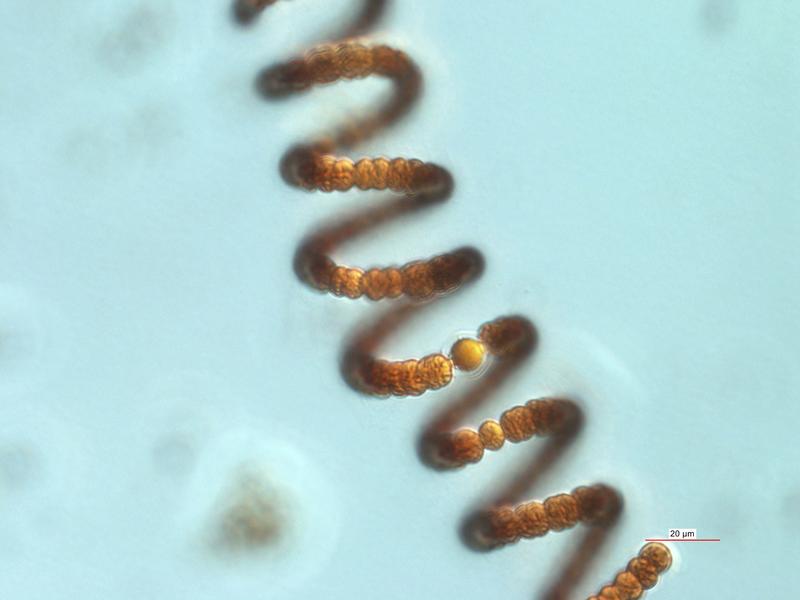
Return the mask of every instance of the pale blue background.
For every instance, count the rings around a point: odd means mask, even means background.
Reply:
[[[528,598],[546,582],[571,542],[569,534],[554,535],[489,555],[472,554],[459,543],[455,528],[465,509],[530,449],[509,448],[479,466],[446,476],[421,467],[412,447],[420,425],[444,395],[380,402],[358,397],[341,382],[336,365],[341,340],[371,307],[317,296],[300,285],[290,270],[295,243],[316,221],[362,199],[308,196],[283,186],[275,167],[286,145],[379,93],[380,82],[322,91],[288,104],[265,104],[252,91],[253,76],[261,66],[291,53],[350,9],[349,2],[282,2],[252,31],[233,27],[226,2],[4,0],[0,10],[0,391],[0,596],[16,600],[70,598],[460,598]],[[617,485],[627,498],[624,521],[580,590],[588,594],[613,576],[648,536],[663,536],[669,527],[689,527],[722,543],[679,545],[676,564],[652,598],[785,598],[794,593],[800,510],[798,419],[800,180],[799,3],[787,0],[430,2],[394,3],[378,37],[410,51],[426,73],[427,91],[413,117],[363,151],[414,156],[450,165],[459,185],[452,203],[343,252],[352,263],[405,261],[472,242],[484,250],[489,264],[484,279],[398,339],[391,355],[421,354],[501,313],[524,312],[539,326],[543,344],[529,367],[486,409],[485,417],[541,394],[574,395],[587,407],[587,430],[537,496],[600,480]],[[255,460],[293,499],[296,515],[287,552],[227,564],[207,555],[199,533],[237,463]]]

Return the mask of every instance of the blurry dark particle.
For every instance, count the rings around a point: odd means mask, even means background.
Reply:
[[[113,31],[109,32],[103,39],[98,49],[99,59],[112,70],[120,74],[127,74],[138,70],[150,60],[156,51],[163,47],[168,37],[168,33],[171,25],[171,19],[169,14],[151,7],[142,5],[130,12]]]
[[[215,546],[219,549],[238,554],[250,551],[257,551],[276,546],[283,540],[287,532],[287,524],[285,500],[281,493],[264,476],[252,471],[246,471],[239,474],[232,488],[222,502],[214,538]]]
[[[700,18],[703,29],[711,35],[717,35],[725,33],[731,29],[736,23],[738,15],[737,0],[704,0],[701,6],[701,13]]]
[[[252,23],[264,8],[276,2],[276,0],[236,0],[232,6],[232,14],[235,21],[241,25],[248,25]]]
[[[39,470],[39,457],[34,449],[21,445],[0,446],[0,484],[5,488],[11,490],[20,489],[34,480]]]

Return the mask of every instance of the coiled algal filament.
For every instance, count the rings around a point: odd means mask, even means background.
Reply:
[[[313,285],[319,289],[336,295],[355,299],[365,295],[371,300],[378,300],[386,298],[395,298],[402,295],[417,299],[423,299],[446,293],[455,289],[468,277],[477,264],[469,253],[457,252],[440,255],[425,261],[415,261],[399,267],[374,268],[367,270],[335,264],[329,257],[319,257],[309,268],[308,275]]]
[[[451,383],[455,368],[468,371],[478,368],[487,354],[500,358],[515,353],[519,347],[527,341],[527,331],[516,318],[501,318],[481,325],[477,339],[463,338],[457,341],[450,350],[450,355],[439,353],[431,354],[420,359],[411,359],[403,361],[393,361],[364,357],[355,367],[354,380],[359,388],[373,395],[417,396],[427,391],[438,389]]]
[[[483,422],[478,429],[462,428],[451,433],[445,432],[436,436],[435,456],[430,458],[439,466],[445,468],[456,468],[479,461],[483,458],[485,450],[497,451],[508,441],[514,443],[522,442],[536,436],[564,435],[574,432],[579,423],[580,414],[576,405],[570,401],[561,399],[536,399],[504,411],[498,420],[489,419]]]
[[[449,172],[439,165],[408,158],[365,157],[354,160],[340,154],[405,116],[420,94],[422,77],[416,65],[404,52],[382,45],[366,45],[349,38],[316,47],[304,55],[264,70],[258,79],[259,88],[266,97],[276,98],[302,92],[314,86],[375,75],[389,80],[393,93],[378,109],[290,149],[281,160],[280,173],[289,184],[309,191],[388,190],[405,195],[402,202],[392,202],[385,211],[365,211],[362,218],[347,220],[340,226],[321,229],[301,244],[295,256],[295,272],[316,289],[338,296],[379,300],[404,296],[414,300],[434,298],[459,288],[482,270],[481,256],[475,249],[463,249],[399,266],[361,268],[337,264],[329,255],[335,247],[387,218],[449,198],[454,184]],[[478,385],[428,426],[421,441],[433,454],[433,466],[457,467],[480,460],[487,450],[496,451],[507,442],[519,442],[535,436],[549,436],[542,459],[534,465],[533,474],[551,464],[582,421],[577,406],[567,400],[553,399],[535,400],[505,411],[498,420],[487,420],[476,430],[466,428],[449,431],[531,352],[534,340],[532,325],[522,317],[505,317],[482,325],[476,338],[460,338],[447,353],[434,353],[417,360],[391,361],[372,357],[376,340],[362,339],[346,349],[341,369],[349,382],[362,391],[376,395],[416,396],[448,385],[456,370],[475,371],[490,357],[497,361]],[[553,596],[565,597],[582,572],[585,556],[594,554],[621,510],[622,500],[615,490],[605,485],[585,486],[538,501],[516,503],[534,478],[524,473],[510,482],[501,495],[473,521],[473,533],[488,548],[586,523],[593,526],[553,590]],[[598,598],[637,598],[669,564],[669,550],[650,545],[610,585],[602,589]],[[364,32],[384,11],[386,0],[364,0],[363,12],[343,38]],[[236,0],[237,17],[244,23],[276,0]]]
[[[468,531],[472,539],[470,541],[475,547],[490,548],[514,543],[524,538],[533,538],[540,537],[548,533],[569,529],[580,523],[591,526],[606,527],[615,521],[621,509],[621,499],[615,490],[602,484],[590,486],[580,486],[570,492],[551,496],[542,501],[531,501],[512,506],[503,506],[491,508],[475,514],[470,521]]]

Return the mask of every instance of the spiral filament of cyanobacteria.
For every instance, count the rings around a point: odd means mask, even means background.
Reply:
[[[288,184],[310,191],[388,190],[402,196],[316,230],[301,243],[295,255],[295,272],[313,288],[339,296],[377,300],[405,297],[408,301],[388,313],[347,345],[342,366],[344,376],[355,389],[376,396],[417,396],[449,385],[457,371],[478,372],[483,375],[460,399],[447,406],[426,428],[420,440],[421,457],[434,468],[456,468],[480,461],[488,451],[533,438],[543,438],[541,451],[531,466],[501,489],[492,500],[464,520],[465,541],[476,549],[488,549],[574,527],[580,523],[588,525],[586,536],[548,592],[548,598],[564,598],[570,594],[620,514],[623,500],[613,488],[603,484],[576,487],[571,492],[553,495],[540,502],[524,500],[534,481],[555,462],[580,429],[583,419],[579,406],[570,400],[557,398],[536,399],[504,411],[497,420],[485,420],[476,430],[458,427],[531,352],[537,339],[530,321],[520,316],[500,317],[481,326],[476,335],[458,338],[448,351],[402,361],[386,360],[374,356],[380,342],[422,305],[413,301],[436,299],[475,279],[483,270],[483,256],[473,248],[462,248],[404,265],[363,269],[336,263],[330,254],[342,243],[407,212],[420,210],[451,197],[454,183],[449,172],[439,165],[408,158],[363,158],[355,160],[339,155],[401,119],[418,100],[422,79],[419,69],[404,52],[384,45],[370,45],[347,38],[365,32],[383,12],[387,0],[366,0],[359,18],[345,33],[297,58],[266,68],[258,78],[258,88],[268,98],[281,98],[308,90],[313,86],[377,75],[392,83],[391,97],[375,110],[314,139],[297,144],[285,153],[279,168]],[[601,592],[598,598],[638,598],[670,563],[669,551],[663,546],[647,545],[618,578]],[[248,22],[276,0],[238,0],[234,10],[240,22]],[[487,362],[493,363],[484,371],[480,368]]]

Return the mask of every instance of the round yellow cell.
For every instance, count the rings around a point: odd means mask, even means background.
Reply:
[[[486,349],[483,343],[478,340],[469,338],[463,338],[456,341],[451,348],[451,355],[453,362],[458,369],[466,371],[473,371],[480,367],[485,357]]]

